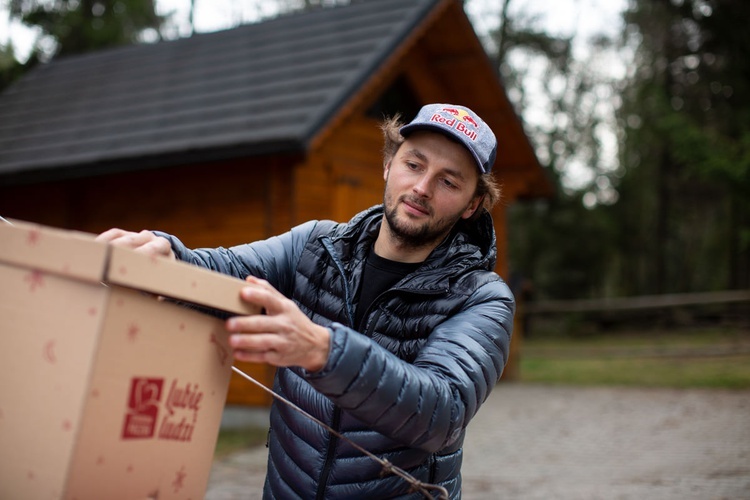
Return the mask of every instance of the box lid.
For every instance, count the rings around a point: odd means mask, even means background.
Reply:
[[[7,223],[0,222],[0,261],[38,271],[56,274],[87,281],[100,282],[103,278],[109,252],[107,246],[94,240],[93,234],[53,228],[31,223],[14,220]]]
[[[258,308],[241,300],[239,291],[248,284],[241,280],[183,262],[170,260],[166,258],[152,257],[126,248],[112,246],[105,282],[136,289],[236,314],[255,314],[260,312]]]
[[[0,262],[91,282],[118,285],[236,314],[255,314],[261,311],[257,307],[246,303],[240,299],[240,290],[247,285],[244,281],[186,263],[148,256],[132,250],[96,241],[94,234],[58,229],[21,221],[13,220],[8,223],[0,223]]]

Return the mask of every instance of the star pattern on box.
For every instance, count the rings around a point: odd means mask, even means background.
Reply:
[[[32,292],[36,292],[36,290],[44,285],[44,274],[40,271],[34,270],[28,273],[24,279],[25,282],[29,284],[29,290]]]
[[[211,333],[209,341],[215,345],[218,357],[220,362],[222,366],[224,366],[228,357],[228,352],[226,348],[220,343],[218,337],[216,333]]]
[[[43,349],[42,354],[44,361],[50,364],[54,364],[57,362],[57,358],[55,350],[56,343],[56,339],[51,339],[46,342]]]
[[[33,229],[28,232],[27,237],[27,243],[31,246],[36,246],[39,241],[41,234],[39,230]]]
[[[137,324],[133,323],[131,323],[128,328],[127,335],[130,342],[135,342],[140,332],[140,328]]]
[[[184,486],[184,482],[187,476],[184,465],[182,466],[179,471],[176,472],[175,478],[172,484],[175,493],[178,493]]]

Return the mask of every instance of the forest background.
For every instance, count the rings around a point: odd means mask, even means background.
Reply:
[[[526,0],[467,0],[463,3],[531,140],[540,162],[557,188],[553,199],[520,201],[509,207],[509,257],[514,281],[536,300],[569,300],[750,289],[750,32],[745,25],[750,16],[750,2],[743,0],[626,0],[619,29],[590,34],[553,32],[545,28]],[[191,0],[186,30],[176,19],[176,13],[163,13],[156,0],[7,0],[0,2],[0,13],[33,29],[36,35],[28,57],[19,57],[11,39],[0,47],[0,91],[35,65],[60,57],[132,43],[152,43],[194,33],[196,1]],[[318,0],[256,1],[252,22],[302,9],[325,8],[346,2]],[[225,28],[250,20],[244,17],[232,20]]]

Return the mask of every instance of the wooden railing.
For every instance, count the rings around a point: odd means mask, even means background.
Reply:
[[[526,302],[524,306],[524,313],[533,315],[549,313],[596,312],[632,311],[640,310],[691,306],[748,302],[748,306],[750,309],[750,290],[729,290],[725,291],[658,295],[615,298],[574,300],[551,300]]]

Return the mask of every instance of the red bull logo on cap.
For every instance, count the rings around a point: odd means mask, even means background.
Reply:
[[[445,103],[436,103],[423,106],[413,120],[400,128],[401,135],[405,138],[416,130],[426,130],[441,131],[467,148],[473,156],[480,171],[484,174],[489,173],[495,160],[497,148],[497,141],[490,127],[472,110],[464,106]]]
[[[430,119],[431,122],[435,122],[461,133],[474,142],[477,137],[477,131],[480,127],[478,122],[464,109],[446,107],[435,113]]]

